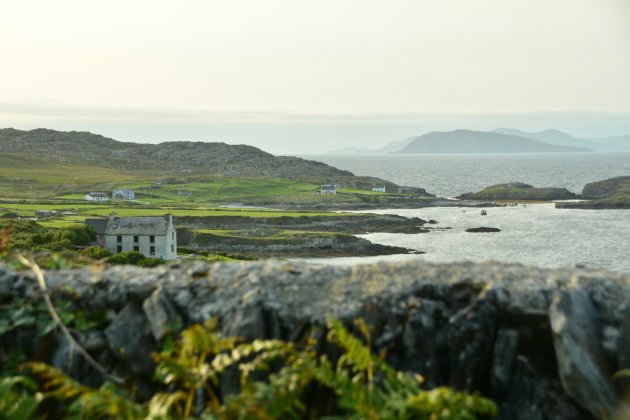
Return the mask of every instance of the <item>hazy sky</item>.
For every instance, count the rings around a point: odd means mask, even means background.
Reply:
[[[251,0],[110,1],[60,0],[0,2],[0,126],[26,129],[44,127],[68,130],[88,130],[126,141],[201,140],[251,144],[275,153],[315,153],[348,146],[380,147],[388,142],[428,131],[460,128],[489,129],[504,126],[533,130],[559,128],[579,136],[630,134],[630,0]]]

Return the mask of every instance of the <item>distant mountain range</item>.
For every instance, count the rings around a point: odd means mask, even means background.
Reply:
[[[630,135],[626,136],[595,138],[578,138],[557,130],[548,130],[537,132],[529,132],[508,128],[500,128],[490,131],[457,130],[446,132],[433,132],[392,142],[379,149],[373,150],[364,147],[359,149],[348,148],[330,152],[334,154],[443,154],[466,153],[543,153],[566,152],[630,152]]]

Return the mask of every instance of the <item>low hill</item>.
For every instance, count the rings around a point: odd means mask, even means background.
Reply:
[[[576,202],[556,203],[556,208],[587,209],[630,209],[630,176],[621,176],[600,181],[589,183],[583,188],[582,196],[585,200]]]
[[[586,184],[582,193],[583,198],[592,199],[605,198],[621,194],[630,195],[630,176],[622,176]]]
[[[583,147],[591,149],[595,151],[602,152],[630,151],[630,136],[623,136],[596,138],[578,138],[561,131],[553,129],[536,132],[530,132],[509,128],[499,128],[492,131],[496,133],[512,135],[529,138],[551,144],[568,146]]]
[[[540,200],[545,201],[571,199],[576,197],[576,195],[564,188],[549,187],[541,188],[536,188],[531,185],[519,182],[506,183],[489,186],[478,192],[472,193],[466,193],[456,197],[460,199],[477,200]]]
[[[433,132],[417,137],[397,153],[402,154],[442,154],[465,153],[543,153],[566,152],[588,152],[593,150],[582,148],[566,146],[552,145],[528,138],[498,133],[467,130],[455,130],[447,132]]]
[[[0,153],[8,157],[10,155],[18,159],[31,159],[67,165],[76,164],[98,168],[113,169],[132,173],[145,171],[166,173],[170,172],[191,173],[202,172],[209,175],[243,177],[268,177],[298,179],[319,179],[353,177],[351,172],[340,170],[322,163],[294,157],[278,157],[251,146],[220,143],[192,142],[168,142],[157,144],[143,144],[117,141],[103,136],[87,132],[65,132],[46,129],[38,129],[27,131],[11,129],[0,129]]]

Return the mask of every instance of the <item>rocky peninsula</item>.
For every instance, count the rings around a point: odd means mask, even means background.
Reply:
[[[510,264],[488,263],[429,264],[425,262],[338,267],[269,261],[251,263],[211,264],[196,262],[148,269],[126,266],[58,270],[45,273],[51,296],[57,304],[64,301],[69,310],[89,316],[99,311],[107,314],[98,325],[72,334],[107,369],[133,381],[138,392],[150,392],[152,388],[150,352],[158,350],[165,335],[215,316],[223,333],[251,339],[277,338],[298,343],[308,339],[318,341],[318,352],[328,353],[325,319],[334,317],[349,325],[357,318],[365,319],[371,330],[371,347],[397,368],[423,375],[427,388],[443,385],[481,393],[499,402],[499,419],[583,419],[629,415],[622,398],[630,391],[630,383],[611,378],[613,373],[630,366],[630,275],[576,268],[553,270]],[[40,337],[29,326],[3,330],[0,350],[5,354],[20,349],[29,358],[49,362],[89,385],[99,385],[103,379],[55,329]],[[0,297],[3,303],[38,300],[42,294],[31,272],[0,265]],[[238,384],[237,377],[223,376],[219,386],[223,396],[233,391]]]
[[[583,189],[581,197],[584,201],[561,203],[556,203],[556,208],[587,209],[630,209],[630,176],[622,176],[586,184]]]
[[[576,195],[565,188],[549,187],[540,188],[521,182],[511,182],[507,183],[497,184],[485,188],[480,191],[472,193],[466,193],[457,197],[458,199],[471,200],[487,200],[494,201],[498,200],[541,201],[564,200],[576,198]]]
[[[178,242],[181,247],[195,251],[232,253],[259,258],[270,257],[320,257],[343,256],[366,256],[417,253],[422,251],[398,247],[376,244],[353,235],[378,232],[414,234],[430,232],[435,221],[426,221],[416,217],[410,218],[394,215],[359,214],[343,215],[315,216],[254,218],[241,216],[175,217],[174,221],[178,228]]]

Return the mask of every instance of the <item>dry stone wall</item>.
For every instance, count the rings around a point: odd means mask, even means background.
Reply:
[[[74,311],[108,311],[108,322],[103,328],[75,333],[76,337],[97,360],[118,376],[134,377],[138,391],[150,394],[152,365],[149,353],[158,349],[161,338],[188,325],[217,316],[224,333],[247,338],[277,338],[298,342],[308,337],[321,337],[321,351],[326,353],[325,320],[332,316],[350,324],[355,318],[364,318],[372,328],[372,346],[396,368],[423,374],[429,387],[444,385],[483,393],[499,402],[501,419],[584,419],[616,414],[630,390],[628,384],[612,379],[613,372],[630,367],[630,275],[574,268],[555,270],[495,263],[430,264],[422,262],[341,267],[274,261],[247,263],[190,263],[147,269],[128,266],[75,269],[46,272],[46,279],[54,301],[70,300]],[[16,332],[5,333],[2,337],[2,351],[20,349],[37,358],[53,363],[88,384],[98,384],[101,378],[61,336],[53,332],[44,337]],[[0,266],[0,297],[7,301],[41,294],[31,273]],[[233,392],[236,381],[224,380],[223,393]]]

